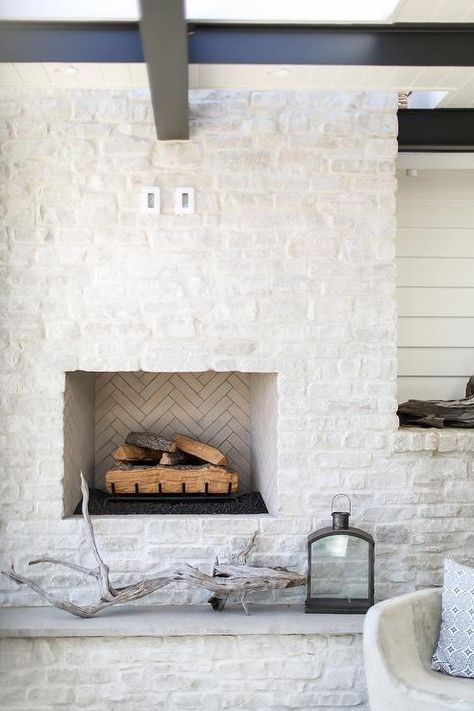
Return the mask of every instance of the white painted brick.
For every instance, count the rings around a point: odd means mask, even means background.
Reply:
[[[0,291],[9,309],[0,336],[0,368],[4,396],[0,435],[3,457],[0,478],[4,554],[24,567],[31,556],[46,553],[92,565],[80,520],[61,520],[62,412],[65,369],[278,372],[280,458],[275,473],[278,517],[107,517],[95,519],[98,542],[120,585],[132,582],[140,572],[186,560],[206,566],[240,546],[255,529],[261,533],[254,561],[306,568],[306,536],[312,528],[329,524],[330,498],[339,490],[354,495],[354,524],[373,532],[377,539],[377,595],[386,596],[439,582],[444,552],[461,559],[472,544],[474,438],[467,433],[395,432],[394,160],[396,153],[396,95],[377,93],[191,91],[191,142],[156,143],[148,89],[99,91],[2,89],[2,116],[7,122],[1,169],[10,187],[1,201],[5,226]],[[7,656],[4,668],[17,670],[6,681],[8,707],[39,711],[56,707],[102,711],[107,705],[125,711],[161,708],[366,709],[360,639],[295,636],[249,638],[10,640],[0,645]],[[85,602],[97,596],[93,586],[64,570],[35,570],[38,581],[67,596],[74,581],[76,598]],[[181,184],[197,189],[197,214],[185,218],[173,215],[172,193]],[[161,216],[141,216],[137,208],[142,185],[159,184],[163,200]],[[178,584],[155,595],[157,604],[202,602],[206,595]],[[39,604],[35,595],[1,579],[1,598],[5,604]],[[301,603],[306,592],[302,589],[275,598]],[[32,674],[25,687],[23,666]],[[68,687],[61,675],[77,681]]]
[[[341,658],[336,655],[339,645],[336,638],[316,636],[254,636],[240,637],[109,639],[83,639],[79,646],[77,639],[54,639],[47,642],[53,658],[44,656],[41,640],[30,640],[25,649],[25,640],[3,640],[0,645],[2,668],[10,667],[16,658],[22,660],[22,671],[8,674],[3,685],[4,697],[12,709],[70,708],[71,704],[89,711],[97,711],[112,703],[115,709],[150,711],[157,708],[220,709],[244,708],[264,710],[279,708],[304,709],[325,706],[365,709],[365,693],[354,679],[362,667],[360,636],[347,638],[352,655],[357,654],[357,660],[351,670],[356,657],[344,659],[347,670],[341,668]],[[77,685],[70,684],[74,674]],[[224,687],[218,688],[220,679]]]

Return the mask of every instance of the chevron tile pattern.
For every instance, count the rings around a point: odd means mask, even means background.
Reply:
[[[149,430],[171,436],[178,431],[217,447],[225,453],[232,468],[240,474],[240,491],[248,491],[250,483],[250,374],[233,372],[220,373],[214,372],[186,373],[117,372],[113,373],[97,373],[95,377],[95,442],[96,484],[102,486],[104,472],[113,465],[112,451],[123,442],[129,431]]]

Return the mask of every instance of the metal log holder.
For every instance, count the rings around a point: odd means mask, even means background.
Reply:
[[[134,493],[117,493],[115,483],[111,483],[112,493],[107,495],[106,504],[127,501],[180,502],[194,502],[229,501],[238,502],[238,495],[232,492],[232,485],[229,481],[227,493],[221,494],[209,493],[209,485],[206,481],[204,493],[188,493],[186,490],[186,483],[183,482],[181,486],[181,492],[165,493],[162,490],[162,484],[158,483],[156,492],[140,493],[138,482],[134,484]]]

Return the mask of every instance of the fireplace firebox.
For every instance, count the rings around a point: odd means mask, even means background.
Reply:
[[[277,375],[273,373],[218,372],[214,371],[192,372],[96,372],[75,371],[66,373],[64,407],[64,454],[63,507],[65,516],[80,512],[79,474],[82,470],[91,490],[90,508],[91,514],[174,513],[210,514],[215,513],[265,513],[274,511],[276,498],[277,440]],[[140,488],[138,483],[123,497],[110,482],[110,470],[130,468],[112,457],[132,433],[152,432],[165,438],[174,438],[177,432],[185,437],[203,442],[223,453],[229,471],[233,472],[238,483],[216,494],[212,488],[197,491],[187,490],[185,482],[171,497],[161,483],[151,490]],[[147,462],[139,469],[146,481],[149,477],[144,467],[152,465]],[[206,462],[196,458],[196,463],[206,468]]]

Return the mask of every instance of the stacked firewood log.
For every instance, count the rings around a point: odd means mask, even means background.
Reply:
[[[220,494],[237,493],[239,477],[236,472],[229,470],[226,456],[217,448],[182,434],[176,434],[171,439],[152,432],[130,432],[127,436],[124,444],[114,451],[112,455],[115,461],[114,467],[105,473],[105,486],[108,493],[117,494]]]

